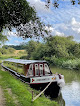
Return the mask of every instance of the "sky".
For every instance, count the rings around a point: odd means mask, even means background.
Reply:
[[[52,2],[50,5],[50,8],[49,9],[45,7],[45,2],[43,2],[47,0],[27,0],[32,7],[34,6],[38,16],[40,17],[40,20],[46,24],[50,24],[52,26],[49,28],[52,32],[51,33],[54,37],[54,35],[63,36],[70,36],[70,35],[74,36],[74,40],[78,42],[80,42],[80,5],[77,4],[78,0],[76,0],[76,5],[73,6],[73,4],[72,6],[70,0],[60,0],[58,1],[59,5],[59,7],[55,9],[52,4],[54,0]],[[23,42],[27,42],[31,39],[22,40],[24,39],[17,37],[15,33],[16,33],[14,29],[13,28],[13,32],[11,32],[7,31],[7,35],[9,35],[8,39],[10,40],[7,42],[5,43],[9,45],[15,44],[13,45],[17,45]]]

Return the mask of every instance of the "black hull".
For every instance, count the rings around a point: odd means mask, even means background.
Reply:
[[[44,93],[46,97],[47,96],[50,96],[52,98],[57,98],[60,92],[60,88],[57,84],[57,82],[52,82],[50,86],[46,89]],[[42,84],[31,84],[30,86],[35,89],[37,90],[41,90],[42,91],[48,84],[49,83],[44,83]]]

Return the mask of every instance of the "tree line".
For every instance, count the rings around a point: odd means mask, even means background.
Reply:
[[[42,59],[55,57],[56,58],[69,58],[71,59],[76,58],[80,58],[80,43],[78,43],[75,41],[73,41],[73,36],[64,37],[60,36],[50,36],[52,37],[45,38],[44,43],[32,41],[32,40],[27,43],[25,48],[28,53],[28,59]]]
[[[73,40],[73,36],[64,37],[60,36],[50,36],[52,37],[45,38],[43,43],[39,42],[32,41],[32,40],[27,43],[25,47],[26,51],[28,55],[24,57],[24,55],[22,58],[37,60],[45,60],[49,62],[50,64],[55,65],[61,67],[72,69],[80,69],[80,59],[79,61],[80,57],[80,43],[77,43],[77,42]]]
[[[31,40],[27,43],[22,43],[19,45],[3,45],[2,47],[3,49],[7,49],[14,48],[16,50],[20,50],[25,49],[28,54],[29,55],[25,58],[30,59],[43,59],[55,57],[56,58],[64,58],[69,59],[80,58],[80,43],[77,43],[77,42],[72,39],[74,39],[73,36],[64,37],[62,36],[52,36],[45,38],[43,42],[38,42]]]
[[[0,47],[0,56],[8,54],[11,54],[15,52],[15,49],[10,47],[6,48],[4,48],[4,45],[1,49]]]
[[[24,55],[19,58],[24,59],[26,59],[31,60],[29,59],[36,60],[44,60],[49,61],[47,62],[51,65],[53,65],[66,68],[73,69],[80,69],[80,43],[77,42],[72,39],[74,39],[73,36],[66,36],[68,37],[62,36],[51,36],[46,38],[45,37],[44,42],[38,42],[31,40],[27,43],[23,43],[19,45],[13,46],[15,45],[5,45],[1,48],[5,48],[2,50],[6,49],[4,50],[11,48],[15,48],[13,49],[19,50],[23,49],[26,50],[26,54],[24,57]]]

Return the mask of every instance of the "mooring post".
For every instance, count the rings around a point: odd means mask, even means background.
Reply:
[[[33,101],[33,89],[32,91],[32,103]]]

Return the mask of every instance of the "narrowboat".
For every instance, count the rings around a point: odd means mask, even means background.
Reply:
[[[30,60],[18,59],[14,59],[10,58],[5,60],[4,60],[1,65],[2,65],[2,67],[6,70],[7,70],[14,75],[18,77],[17,78],[21,79],[21,80],[26,82],[27,83],[33,88],[37,89],[38,90],[43,90],[51,81],[51,83],[47,89],[46,89],[44,93],[47,97],[48,94],[49,96],[54,98],[58,96],[60,92],[62,87],[65,85],[64,76],[60,74],[53,74],[50,69],[48,63],[46,61],[38,60]]]

